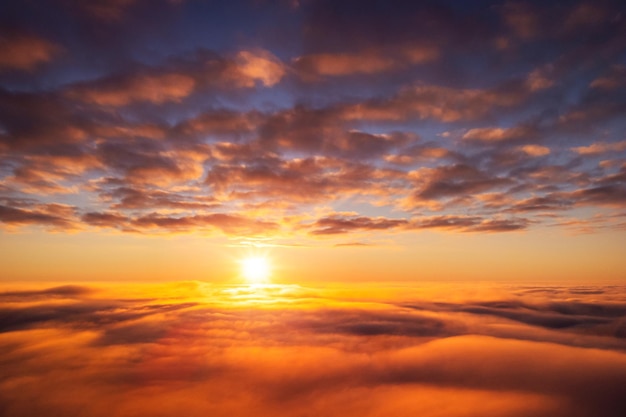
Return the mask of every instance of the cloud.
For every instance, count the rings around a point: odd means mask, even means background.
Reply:
[[[39,66],[52,60],[58,55],[61,50],[60,46],[48,40],[32,34],[20,33],[0,33],[0,71],[14,70],[27,71],[33,71]]]
[[[56,230],[67,230],[75,228],[73,218],[76,208],[71,206],[53,203],[54,204],[38,204],[23,208],[0,205],[0,221],[8,226],[33,225],[41,225]]]
[[[81,298],[93,293],[94,289],[86,286],[76,285],[61,285],[63,286],[54,287],[41,290],[21,290],[0,292],[0,299],[7,301],[18,301],[23,299],[32,300],[56,298]]]
[[[131,145],[127,142],[110,141],[100,144],[95,151],[100,161],[107,165],[111,173],[118,173],[122,175],[126,184],[149,184],[164,186],[200,179],[204,171],[203,163],[207,155],[193,149],[172,149],[165,144],[152,141],[139,141]]]
[[[66,185],[71,181],[92,170],[103,167],[99,160],[93,155],[87,153],[78,148],[67,147],[56,154],[32,155],[19,161],[19,165],[14,168],[11,175],[5,178],[6,184],[17,184],[23,193],[37,194],[76,193],[76,186]]]
[[[195,82],[193,78],[183,74],[170,73],[159,75],[137,75],[121,78],[105,80],[96,84],[78,85],[68,92],[68,97],[97,105],[118,107],[127,105],[134,102],[150,102],[156,104],[160,104],[170,101],[177,102],[191,94],[195,86]]]
[[[532,128],[526,127],[500,128],[498,127],[488,127],[484,128],[472,128],[463,135],[462,139],[466,140],[482,142],[499,142],[522,138],[529,139],[536,135]]]
[[[539,33],[540,26],[537,12],[533,10],[533,6],[529,3],[525,2],[508,2],[501,8],[504,21],[514,35],[523,40],[528,40],[536,37]]]
[[[343,113],[343,117],[348,120],[389,121],[407,120],[412,118],[437,120],[443,122],[454,122],[464,120],[478,120],[489,115],[497,108],[513,107],[528,98],[530,91],[529,87],[523,82],[512,82],[490,89],[460,89],[437,85],[418,85],[405,87],[392,97],[383,100],[375,99],[345,107]]]
[[[408,224],[408,220],[402,219],[370,218],[366,217],[349,217],[333,216],[318,219],[312,226],[314,229],[311,233],[315,235],[328,235],[346,233],[354,231],[383,230],[394,229]]]
[[[393,60],[375,54],[367,55],[345,54],[317,54],[315,55],[309,55],[297,58],[295,64],[300,70],[305,72],[323,76],[337,76],[348,75],[358,73],[375,73],[389,70],[395,66]]]
[[[308,2],[296,7],[269,3],[262,14],[254,2],[233,2],[221,8],[195,2],[112,0],[84,3],[64,0],[60,2],[22,3],[2,8],[4,45],[15,50],[0,60],[0,192],[5,212],[3,225],[13,228],[41,225],[50,230],[108,227],[143,233],[192,232],[197,225],[208,233],[247,233],[249,227],[214,227],[215,214],[231,216],[255,229],[257,220],[266,232],[308,239],[315,228],[303,227],[347,210],[353,218],[386,219],[390,210],[410,224],[395,227],[347,226],[346,231],[377,233],[417,233],[425,229],[462,232],[489,232],[584,224],[591,228],[623,227],[614,212],[623,205],[621,117],[625,108],[621,86],[624,44],[619,17],[623,7],[616,2],[541,5],[536,2],[494,2],[489,8],[397,0],[391,6],[378,1]],[[61,215],[46,211],[47,204],[76,204],[75,210]],[[208,16],[207,25],[196,25],[198,16]],[[230,17],[236,36],[223,25]]]
[[[439,56],[439,51],[431,46],[414,45],[382,50],[371,50],[358,53],[323,53],[303,55],[295,59],[293,64],[303,77],[308,78],[322,76],[345,76],[357,74],[374,74],[403,69],[411,65],[420,64],[434,60]]]
[[[335,245],[335,247],[366,247],[373,246],[372,244],[361,242],[347,242],[343,243],[340,243]]]
[[[543,156],[550,154],[551,150],[548,147],[540,145],[524,145],[520,147],[521,152],[522,151],[528,155],[536,157]]]
[[[199,136],[203,137],[207,135],[216,136],[230,135],[240,136],[251,133],[258,127],[261,117],[260,113],[246,113],[235,111],[222,109],[222,110],[204,112],[195,117],[183,120],[175,128],[175,132],[190,136]],[[226,142],[223,146],[236,146],[234,143]]]
[[[574,199],[580,205],[605,205],[611,207],[621,207],[626,201],[626,187],[619,185],[601,185],[599,186],[578,190],[565,195]]]
[[[179,103],[197,91],[226,91],[230,89],[253,88],[258,82],[264,86],[270,87],[279,82],[286,72],[280,60],[268,51],[261,49],[239,51],[234,57],[224,57],[206,50],[200,49],[195,52],[172,57],[166,61],[152,67],[142,66],[130,67],[124,72],[88,81],[78,82],[66,89],[64,95],[68,98],[98,106],[111,107],[121,107],[136,103],[149,103],[160,105],[170,102]]]
[[[571,148],[571,150],[581,155],[596,155],[611,152],[621,152],[626,150],[626,141],[616,142],[608,143],[598,142],[585,146]]]
[[[417,200],[430,200],[461,195],[473,194],[487,191],[496,188],[511,184],[510,180],[505,178],[493,177],[471,166],[463,164],[456,164],[432,169],[426,169],[416,172],[416,183],[420,186],[420,190],[415,193],[414,198]]]
[[[285,68],[281,61],[275,56],[269,52],[264,50],[256,50],[254,51],[240,51],[236,56],[235,61],[244,79],[249,79],[251,82],[244,82],[244,86],[253,86],[255,81],[259,81],[265,86],[270,87],[278,83],[285,74]]]
[[[220,205],[214,198],[206,197],[204,199],[196,198],[191,198],[175,193],[170,193],[160,190],[152,190],[124,187],[119,187],[109,192],[104,192],[100,195],[113,199],[119,200],[119,203],[115,203],[111,207],[115,209],[144,209],[167,208],[189,210],[199,210],[216,208]]]
[[[11,149],[30,149],[34,154],[53,147],[81,142],[87,138],[89,132],[97,122],[88,114],[83,113],[78,109],[68,106],[58,95],[46,92],[37,93],[9,91],[0,88],[0,120],[4,134],[0,135],[0,140]]]
[[[606,75],[597,78],[591,82],[590,87],[603,90],[611,90],[616,89],[622,87],[626,85],[626,66],[622,65],[613,65],[610,69]]]
[[[273,222],[250,218],[236,214],[215,213],[180,216],[151,213],[135,217],[130,217],[118,212],[89,212],[80,217],[82,221],[92,226],[114,228],[128,232],[148,232],[152,231],[187,232],[216,229],[228,234],[237,235],[255,235],[276,230],[279,225]]]
[[[443,215],[441,216],[424,216],[416,217],[412,219],[410,228],[417,229],[435,229],[468,232],[481,232],[485,233],[518,231],[527,228],[530,222],[526,219],[520,218],[498,219],[500,218],[487,219],[476,216]]]
[[[0,299],[12,301],[0,309],[0,350],[4,359],[0,405],[10,416],[25,416],[44,409],[51,413],[91,416],[119,416],[134,412],[171,416],[179,414],[182,400],[189,415],[300,415],[303,400],[313,412],[329,416],[352,415],[366,410],[372,416],[439,415],[444,405],[448,416],[467,416],[467,410],[506,417],[525,415],[552,416],[619,416],[626,381],[623,288],[612,286],[476,286],[429,284],[416,287],[371,287],[355,299],[349,288],[318,289],[279,285],[262,289],[201,283],[178,283],[155,286],[99,286],[97,292],[85,287],[65,287],[0,293]],[[160,397],[158,403],[148,399],[151,393]],[[260,308],[249,301],[264,301]],[[60,395],[70,390],[80,395]]]
[[[566,210],[572,206],[572,201],[567,199],[556,197],[558,196],[547,196],[545,197],[531,197],[517,202],[508,210],[515,212],[544,211],[548,211],[552,212],[562,210]]]

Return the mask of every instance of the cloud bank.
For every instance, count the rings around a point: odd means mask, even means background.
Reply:
[[[497,286],[477,288],[455,284],[427,285],[419,287],[388,287],[316,289],[293,286],[241,287],[191,282],[145,287],[107,285],[98,287],[68,286],[39,289],[14,288],[0,293],[0,350],[2,358],[0,408],[5,416],[60,415],[91,416],[173,415],[292,416],[325,415],[467,416],[477,414],[495,416],[621,416],[626,384],[626,297],[623,286]]]
[[[288,236],[304,239],[335,239],[344,234],[411,233],[424,229],[475,233],[518,232],[533,228],[554,227],[588,232],[624,228],[626,153],[623,116],[626,109],[624,67],[624,6],[616,1],[558,3],[490,1],[461,7],[457,2],[365,1],[215,2],[110,0],[93,2],[55,1],[2,5],[0,13],[0,227],[12,231],[37,227],[53,231],[105,230],[144,234],[201,232],[205,234]]]

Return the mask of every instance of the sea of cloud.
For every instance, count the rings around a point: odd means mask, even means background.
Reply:
[[[219,285],[197,282],[181,282],[169,284],[101,284],[53,286],[5,286],[0,293],[0,415],[9,417],[30,416],[396,416],[622,416],[626,405],[626,287],[617,285],[440,284],[303,287],[284,285],[249,286]]]

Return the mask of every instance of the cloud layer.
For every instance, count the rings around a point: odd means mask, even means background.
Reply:
[[[412,288],[372,287],[355,295],[354,288],[316,289],[293,286],[241,287],[188,282],[155,286],[68,286],[39,289],[11,289],[0,294],[0,351],[2,355],[0,407],[5,415],[14,417],[38,414],[87,416],[176,415],[210,415],[257,416],[357,415],[382,416],[436,415],[461,416],[479,414],[497,416],[621,416],[626,384],[626,298],[623,286],[499,286],[427,285]]]
[[[362,1],[234,2],[219,5],[179,1],[104,1],[86,5],[72,0],[2,6],[0,24],[0,227],[12,230],[37,227],[58,232],[97,229],[136,233],[201,232],[233,235],[294,236],[303,239],[333,239],[345,234],[410,233],[424,229],[469,232],[515,232],[532,228],[557,227],[589,232],[624,228],[626,162],[625,127],[624,6],[615,1],[562,3],[490,1],[461,7],[457,2]]]

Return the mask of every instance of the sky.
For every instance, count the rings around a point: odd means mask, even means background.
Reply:
[[[626,32],[624,8],[618,1],[505,2],[499,1],[304,1],[96,0],[3,1],[0,10],[0,248],[4,280],[195,280],[226,281],[239,278],[239,258],[256,255],[272,258],[274,280],[289,283],[324,281],[517,280],[623,280],[626,276],[623,246],[626,242]]]
[[[626,401],[626,6],[621,1],[181,0],[0,0],[0,415],[8,417],[55,416],[98,417],[414,417],[622,417]]]

